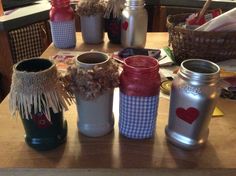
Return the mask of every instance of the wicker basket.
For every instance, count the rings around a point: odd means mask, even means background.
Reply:
[[[167,26],[169,34],[169,44],[173,49],[173,54],[178,65],[184,60],[192,58],[198,58],[207,60],[215,62],[231,59],[236,59],[236,32],[213,32],[195,31],[183,28],[183,27],[177,25],[183,21],[184,23],[186,18],[191,14],[185,14],[171,15],[167,17]]]

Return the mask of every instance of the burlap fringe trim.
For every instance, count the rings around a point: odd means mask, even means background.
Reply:
[[[31,115],[33,111],[33,113],[42,112],[46,116],[49,121],[51,121],[50,108],[51,108],[54,113],[57,113],[63,110],[68,110],[67,103],[70,105],[72,101],[69,97],[65,92],[59,89],[57,91],[55,90],[50,90],[52,91],[44,90],[46,91],[40,93],[34,94],[25,95],[20,93],[15,92],[11,92],[10,95],[10,102],[9,107],[11,114],[13,117],[17,117],[20,112],[22,118],[30,119],[32,117]]]

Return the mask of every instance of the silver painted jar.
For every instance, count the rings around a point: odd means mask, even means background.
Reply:
[[[104,21],[103,16],[101,13],[99,14],[87,16],[80,16],[81,29],[82,37],[84,42],[90,44],[98,44],[102,42],[103,42],[104,38]]]
[[[146,37],[148,21],[147,11],[144,7],[144,1],[142,0],[126,0],[125,7],[122,12],[121,25],[121,43],[123,47],[143,48],[144,48],[146,41]]]
[[[208,127],[211,117],[213,111],[220,91],[219,86],[219,80],[220,76],[219,74],[220,68],[216,64],[209,61],[198,59],[190,59],[182,62],[180,69],[177,75],[172,84],[170,101],[169,118],[168,124],[165,129],[167,140],[176,145],[182,148],[187,149],[194,149],[199,147],[205,143],[208,137],[209,131]]]
[[[92,137],[98,137],[103,136],[109,133],[113,129],[114,123],[114,118],[112,108],[113,110],[113,89],[105,91],[100,95],[95,98],[91,99],[86,99],[77,92],[75,92],[76,103],[78,115],[78,120],[77,125],[81,133],[87,136]],[[94,66],[105,71],[104,67],[110,62],[109,56],[105,53],[94,51],[89,51],[91,52],[86,52],[78,56],[76,62],[78,70],[83,69],[89,69],[92,73]],[[91,92],[92,86],[96,89],[96,85],[91,84],[91,88],[84,86],[87,92]],[[104,81],[104,78],[101,78],[101,81]],[[102,85],[101,88],[102,90]]]

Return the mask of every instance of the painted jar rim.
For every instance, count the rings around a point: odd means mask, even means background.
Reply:
[[[142,73],[148,73],[156,71],[159,71],[159,66],[158,61],[154,58],[149,56],[139,55],[134,55],[136,56],[131,56],[124,59],[124,70],[129,72]],[[137,65],[140,64],[141,62],[141,65]]]
[[[219,72],[220,74],[220,68],[217,64],[207,60],[201,59],[187,59],[181,63],[180,69],[178,73],[180,75],[184,78],[187,79],[197,80],[201,82],[213,82],[218,81],[220,77]]]
[[[46,72],[52,68],[53,67],[55,67],[55,64],[51,61],[47,59],[43,58],[39,58],[35,57],[36,58],[26,59],[21,61],[17,63],[14,67],[15,71],[18,72],[22,72],[30,74],[37,73],[41,73]],[[36,64],[38,63],[38,65],[40,61],[42,64],[46,64],[45,66],[36,68],[35,65]],[[33,67],[28,67],[28,66],[32,66]],[[35,69],[37,70],[32,70]]]
[[[88,69],[98,65],[100,65],[100,66],[108,62],[109,58],[108,54],[107,54],[103,52],[93,51],[88,51],[90,52],[85,52],[79,55],[76,59],[76,63],[79,69],[79,67],[85,68],[89,68]],[[86,59],[87,56],[92,56],[94,57],[95,55],[99,55],[102,56],[102,59],[100,58],[98,58],[102,60],[92,63],[84,62],[83,63],[80,59],[79,61],[79,58],[84,59]],[[97,57],[99,56],[95,56]]]

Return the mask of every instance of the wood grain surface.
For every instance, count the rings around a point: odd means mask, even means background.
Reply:
[[[68,123],[68,135],[66,143],[51,151],[41,152],[36,151],[28,146],[24,141],[24,130],[20,118],[15,119],[11,118],[8,108],[8,96],[0,105],[0,142],[1,146],[0,155],[0,167],[4,170],[0,170],[0,174],[7,172],[11,173],[18,172],[17,168],[26,175],[32,175],[36,172],[42,175],[76,175],[76,173],[81,173],[81,175],[141,175],[143,172],[154,176],[158,172],[168,176],[169,174],[194,176],[204,173],[207,175],[236,175],[236,121],[235,117],[236,111],[236,102],[223,99],[219,99],[217,106],[224,112],[224,116],[212,118],[209,128],[210,132],[207,144],[203,147],[197,150],[191,151],[186,151],[178,148],[167,142],[165,137],[164,130],[168,120],[169,100],[164,98],[160,98],[157,121],[157,126],[154,138],[143,140],[134,140],[128,139],[119,134],[118,126],[119,110],[119,90],[116,88],[113,107],[114,109],[115,125],[114,130],[109,134],[103,137],[95,138],[89,138],[79,133],[77,127],[77,113],[75,105],[70,106],[69,110],[63,114]],[[101,45],[87,45],[83,43],[79,32],[78,34],[76,50],[82,51],[94,49],[101,51],[110,52],[120,49],[120,45],[114,45],[107,42],[107,38]],[[167,45],[168,36],[167,33],[148,33],[146,48],[159,48]],[[58,50],[51,45],[42,56],[46,58],[55,55]],[[31,172],[26,174],[28,168]],[[55,168],[51,170],[48,168]]]

